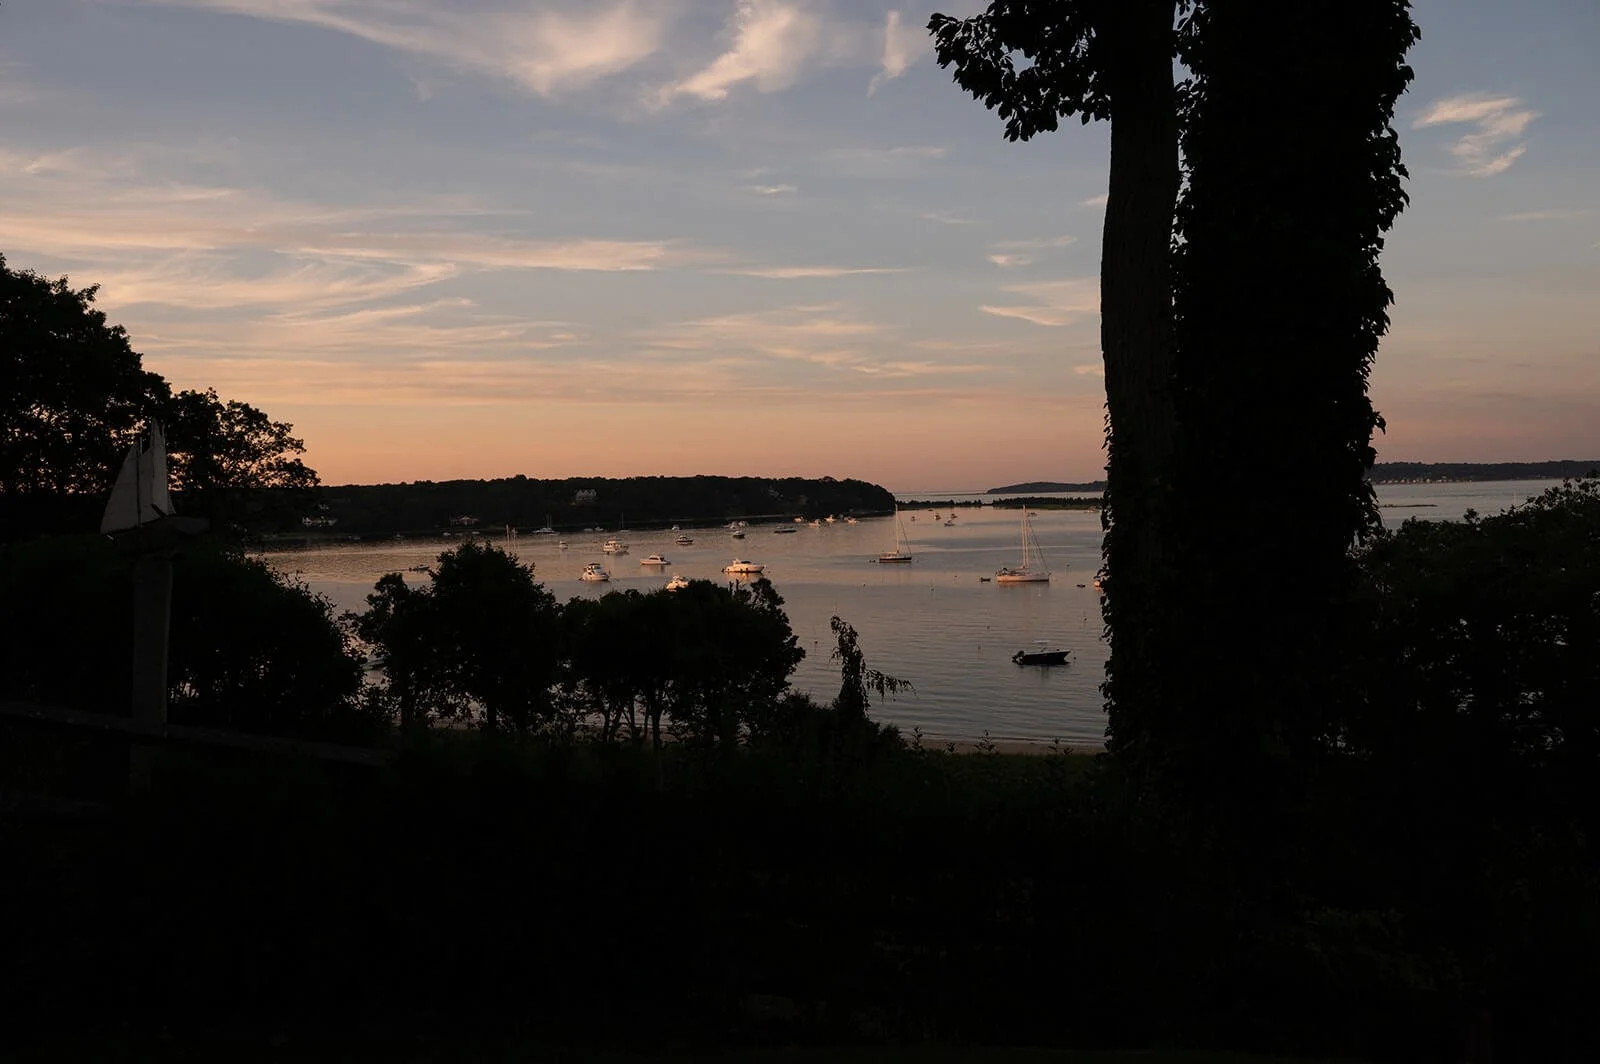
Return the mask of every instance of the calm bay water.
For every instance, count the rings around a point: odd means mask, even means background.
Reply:
[[[509,547],[558,598],[595,597],[613,589],[655,590],[674,575],[722,580],[721,567],[736,557],[760,562],[784,599],[791,624],[807,655],[793,678],[794,686],[826,701],[838,690],[828,619],[836,614],[856,627],[869,665],[914,683],[916,692],[873,706],[873,716],[935,739],[1060,740],[1087,745],[1101,741],[1105,723],[1098,689],[1107,653],[1092,578],[1099,565],[1100,530],[1097,512],[1039,510],[1031,523],[1054,577],[1050,584],[1002,586],[978,579],[1020,559],[1020,511],[962,507],[951,527],[935,520],[929,508],[901,511],[915,561],[908,565],[878,565],[869,560],[895,544],[891,517],[795,528],[795,534],[774,534],[775,524],[751,526],[742,541],[720,528],[692,528],[693,546],[674,545],[675,532],[619,532],[631,553],[613,559],[601,553],[602,533],[569,533],[562,551],[555,536],[479,537]],[[374,543],[337,543],[264,555],[272,564],[330,599],[339,611],[363,609],[365,596],[382,574],[424,564],[461,541],[459,537]],[[1379,490],[1386,525],[1395,526],[1408,517],[1457,520],[1468,508],[1491,514],[1546,488],[1544,481],[1386,486]],[[1010,656],[1037,639],[1071,650],[1070,665],[1056,668],[1018,667]],[[581,583],[577,574],[588,561],[602,561],[613,574],[610,584]],[[977,499],[979,494],[929,491],[902,494],[902,498]],[[673,563],[658,569],[639,562],[656,551]],[[427,574],[404,572],[409,581],[427,581]]]

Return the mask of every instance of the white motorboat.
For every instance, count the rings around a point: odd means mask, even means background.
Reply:
[[[741,528],[734,528],[730,534],[732,538],[741,539],[745,538],[746,532]]]
[[[685,589],[689,584],[689,580],[681,574],[677,574],[665,586],[665,590],[670,591],[675,591]]]
[[[581,573],[579,579],[588,582],[602,582],[610,580],[610,574],[598,563],[587,563]]]
[[[670,564],[669,560],[659,553],[653,553],[640,560],[641,566],[664,566]]]
[[[628,547],[617,539],[613,537],[605,541],[601,549],[603,553],[614,555],[623,555],[628,553]]]
[[[1022,557],[1020,565],[1016,567],[1004,567],[995,572],[995,582],[1001,584],[1018,584],[1042,582],[1050,582],[1051,576],[1041,549],[1031,529],[1029,512],[1024,508],[1021,527]]]
[[[745,575],[758,574],[763,572],[765,566],[760,563],[742,560],[737,558],[728,565],[723,567],[722,571],[726,574]]]
[[[692,545],[694,541],[692,537],[686,533],[676,537],[675,542],[678,545],[683,546]]]

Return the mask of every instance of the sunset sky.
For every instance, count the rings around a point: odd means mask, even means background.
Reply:
[[[970,15],[982,2],[905,6],[874,0],[12,0],[0,8],[0,248],[10,265],[102,285],[99,303],[176,387],[214,387],[295,424],[327,483],[482,477],[715,473],[863,477],[899,490],[979,488],[1022,479],[1094,479],[1103,467],[1097,278],[1108,134],[1079,125],[1019,146],[933,62],[923,27],[931,10]],[[1397,112],[1413,197],[1383,260],[1398,301],[1372,384],[1390,431],[1378,441],[1381,459],[1512,460],[1600,457],[1600,7],[1592,0],[1423,0],[1415,84]]]

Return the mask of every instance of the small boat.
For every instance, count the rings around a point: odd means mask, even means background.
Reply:
[[[991,582],[993,577],[986,576],[979,576],[979,582]]]
[[[909,552],[903,527],[896,507],[894,515],[894,521],[896,536],[894,550],[880,553],[876,560],[880,563],[911,563],[914,556]]]
[[[567,542],[563,540],[558,541],[557,547],[561,550],[567,550],[569,546]]]
[[[734,528],[730,534],[732,538],[740,539],[745,538],[746,532],[741,528]]]
[[[669,531],[673,531],[675,532],[680,530],[680,526],[674,523],[669,529]]]
[[[835,516],[830,514],[823,519],[827,524],[833,524],[836,520]]]
[[[677,574],[666,584],[664,589],[668,591],[675,591],[684,589],[689,585],[689,581],[684,575]]]
[[[588,582],[602,582],[610,580],[610,574],[598,563],[587,563],[581,573],[579,579]]]
[[[692,545],[694,541],[692,537],[687,534],[681,534],[675,538],[675,544],[682,546]]]
[[[1097,575],[1092,581],[1092,585],[1095,590],[1103,593],[1106,589],[1107,579]]]
[[[808,523],[809,527],[816,528],[821,528],[821,521],[814,519]]]
[[[724,574],[758,574],[764,571],[764,564],[736,559],[728,565],[723,567]]]
[[[431,571],[429,566],[424,564],[419,564],[408,567],[408,572],[427,573]]]
[[[601,549],[603,553],[614,555],[623,555],[628,553],[628,547],[617,539],[613,537],[609,539],[603,544]]]
[[[804,518],[799,516],[793,517],[793,523],[800,524],[805,522]]]
[[[956,522],[952,519],[944,520],[943,524],[945,527],[949,527],[953,526]]]
[[[659,553],[653,553],[640,560],[640,564],[644,566],[664,566],[670,564],[669,560]]]
[[[798,530],[791,526],[783,526],[774,529],[773,534],[795,534]]]
[[[845,519],[846,523],[853,525],[857,523],[857,519],[852,516],[847,516]]]
[[[1032,665],[1047,666],[1066,665],[1069,651],[1062,649],[1050,649],[1048,641],[1038,639],[1035,643],[1036,649],[1028,650],[1018,650],[1010,659],[1016,664],[1025,666]]]
[[[1043,554],[1031,529],[1028,511],[1024,510],[1022,521],[1022,560],[1018,567],[1003,567],[995,573],[995,582],[1002,584],[1019,584],[1051,581],[1051,574],[1045,564]]]

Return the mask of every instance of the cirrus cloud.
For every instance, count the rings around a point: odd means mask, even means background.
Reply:
[[[1413,123],[1413,129],[1449,124],[1467,124],[1477,127],[1474,132],[1462,136],[1447,149],[1458,162],[1458,172],[1471,176],[1483,177],[1494,176],[1510,168],[1526,152],[1526,145],[1518,141],[1540,113],[1522,106],[1522,101],[1518,97],[1468,93],[1436,100]]]

